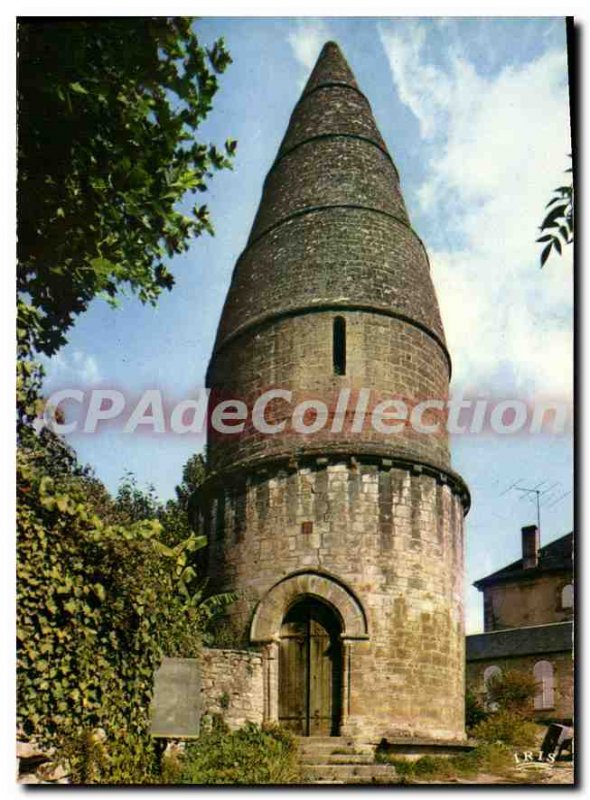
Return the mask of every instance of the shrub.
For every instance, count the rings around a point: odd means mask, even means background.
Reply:
[[[487,718],[488,713],[484,708],[479,699],[470,689],[467,688],[465,700],[465,719],[467,729],[471,729],[480,722]]]
[[[489,705],[498,709],[524,714],[530,713],[533,708],[532,704],[537,688],[537,682],[533,675],[513,669],[494,676],[487,682],[487,697]]]
[[[215,718],[210,731],[202,734],[199,739],[187,745],[184,757],[184,767],[180,782],[188,784],[281,784],[298,783],[300,779],[296,745],[293,737],[287,730],[275,725],[261,727],[249,722],[237,731],[230,731],[219,718]]]
[[[487,718],[476,725],[471,732],[474,737],[485,742],[493,743],[498,742],[517,747],[526,747],[534,745],[539,737],[540,726],[526,719],[520,714],[505,710],[500,711],[490,714]]]

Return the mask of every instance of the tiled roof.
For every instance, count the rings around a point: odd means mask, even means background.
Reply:
[[[573,623],[569,621],[521,628],[515,628],[472,635],[466,637],[466,653],[467,661],[473,661],[485,659],[568,651],[572,649]]]

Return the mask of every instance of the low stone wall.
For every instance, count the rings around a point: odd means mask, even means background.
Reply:
[[[201,703],[202,715],[221,715],[230,728],[236,729],[248,721],[262,724],[264,710],[262,657],[259,652],[247,650],[203,648],[201,656]]]

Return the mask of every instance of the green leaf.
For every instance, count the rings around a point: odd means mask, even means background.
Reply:
[[[104,602],[106,598],[106,593],[105,589],[103,585],[99,583],[95,583],[93,586],[93,589],[96,595],[101,602]]]
[[[68,511],[69,502],[69,498],[64,495],[59,495],[56,499],[56,504],[59,511],[64,512]]]
[[[544,249],[542,252],[541,257],[541,268],[543,267],[547,260],[551,251],[552,245],[553,244],[548,244]]]
[[[64,605],[65,610],[72,614],[76,613],[78,607],[76,601],[72,599],[69,599]]]
[[[542,229],[556,225],[556,221],[558,218],[563,217],[566,208],[566,204],[560,204],[553,209],[546,217],[541,227]]]
[[[69,84],[69,88],[74,92],[80,94],[87,95],[88,91],[78,82],[74,82]]]

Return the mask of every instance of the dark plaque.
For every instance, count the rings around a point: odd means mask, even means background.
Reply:
[[[199,733],[200,711],[200,665],[196,659],[184,658],[164,658],[154,677],[154,694],[151,707],[151,735],[157,737],[177,738],[184,737],[196,737]]]

